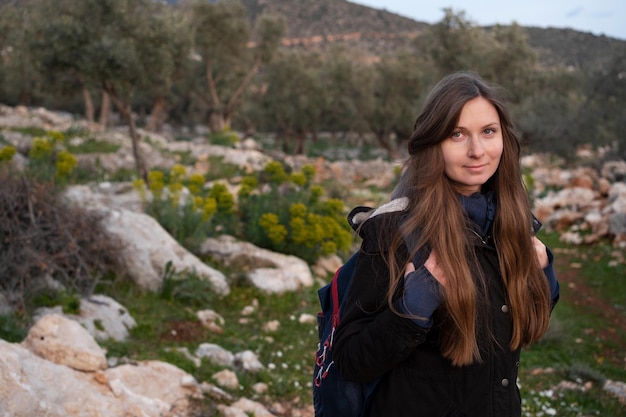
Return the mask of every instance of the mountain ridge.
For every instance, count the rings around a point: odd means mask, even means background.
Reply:
[[[377,9],[343,0],[240,0],[247,10],[253,21],[263,13],[284,15],[287,24],[284,45],[323,48],[331,43],[344,42],[360,47],[370,54],[379,55],[410,44],[411,40],[423,33],[433,25],[382,9]],[[597,70],[607,66],[615,55],[626,51],[626,41],[604,35],[599,35],[567,28],[520,26],[526,33],[529,45],[537,51],[542,63],[549,66],[560,65],[586,70]],[[483,26],[488,31],[491,26]]]

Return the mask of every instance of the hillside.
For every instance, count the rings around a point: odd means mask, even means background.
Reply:
[[[240,0],[249,11],[252,21],[262,13],[280,14],[286,17],[287,29],[285,45],[323,49],[333,43],[346,43],[351,47],[358,47],[375,56],[408,45],[412,39],[427,30],[431,25],[383,10],[379,10],[342,0]],[[596,70],[608,64],[615,55],[626,54],[626,42],[618,39],[567,29],[524,27],[528,35],[528,43],[537,50],[543,64],[550,66],[558,64],[589,70]]]
[[[543,62],[549,65],[560,64],[586,70],[596,70],[609,64],[615,56],[626,56],[626,41],[605,36],[600,36],[589,33],[566,29],[527,27],[525,29],[528,36],[528,43],[538,51]]]
[[[281,14],[287,18],[287,38],[304,38],[318,36],[354,33],[382,33],[397,34],[411,32],[419,32],[429,26],[427,23],[417,21],[387,11],[379,10],[342,0],[241,0],[251,14],[253,18],[262,13]]]

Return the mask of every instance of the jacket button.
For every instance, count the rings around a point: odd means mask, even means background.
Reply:
[[[521,362],[517,361],[516,360],[515,367],[519,367],[520,363]]]
[[[507,313],[509,310],[508,305],[504,304],[506,305],[504,305],[501,307],[501,311],[504,313]]]
[[[509,384],[509,380],[505,378],[506,379],[502,379],[501,383],[503,387],[507,387]]]

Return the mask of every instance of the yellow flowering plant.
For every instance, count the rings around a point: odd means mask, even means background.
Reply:
[[[316,169],[311,165],[306,165],[298,172],[287,172],[281,163],[275,161],[269,163],[256,178],[256,188],[251,187],[255,182],[250,179],[243,180],[239,195],[239,208],[242,222],[245,226],[245,238],[259,246],[297,256],[309,262],[314,262],[321,256],[349,250],[352,242],[351,230],[345,218],[344,207],[340,200],[324,198],[325,191],[321,186],[312,184]]]
[[[14,146],[5,146],[1,148],[0,149],[0,163],[5,162],[11,161],[15,155],[16,154],[16,150]]]
[[[64,150],[57,153],[56,163],[55,164],[56,170],[56,174],[57,178],[61,179],[65,179],[69,177],[74,169],[77,165],[77,159],[74,155],[67,151]]]
[[[64,132],[54,131],[48,131],[43,135],[34,137],[27,155],[28,157],[28,164],[26,174],[32,178],[49,181],[50,180],[60,183],[65,183],[69,181],[78,164],[77,157],[65,148],[66,138]]]
[[[193,251],[199,247],[203,239],[216,233],[233,233],[236,226],[236,205],[234,197],[223,183],[217,183],[209,188],[205,188],[206,181],[204,175],[196,173],[188,174],[186,168],[179,164],[175,164],[169,171],[153,170],[148,173],[148,187],[141,181],[136,181],[136,187],[140,195],[146,204],[146,212],[154,217],[174,238],[184,246]],[[190,193],[184,193],[185,187]]]

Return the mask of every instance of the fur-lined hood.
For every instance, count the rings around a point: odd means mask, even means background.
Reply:
[[[361,206],[354,208],[348,216],[348,220],[352,228],[356,230],[367,220],[381,214],[404,211],[408,208],[409,200],[407,197],[402,197],[393,200],[377,208]]]

